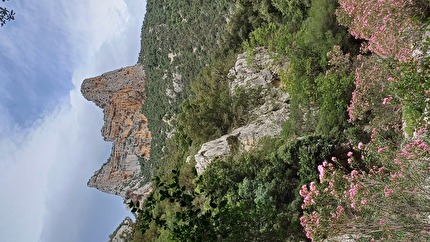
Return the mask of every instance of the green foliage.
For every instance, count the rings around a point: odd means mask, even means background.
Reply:
[[[301,28],[294,37],[292,44],[286,47],[287,55],[291,61],[287,71],[283,77],[287,90],[292,96],[292,98],[297,98],[302,103],[310,103],[314,102],[318,99],[317,92],[316,78],[328,69],[328,62],[327,53],[336,45],[342,46],[346,50],[350,49],[351,44],[346,28],[341,27],[336,21],[335,14],[335,10],[337,6],[337,1],[331,0],[325,0],[321,1],[313,1],[309,11],[309,16],[303,24]]]
[[[178,116],[178,125],[183,128],[184,132],[192,141],[195,145],[199,145],[209,140],[222,136],[234,128],[247,123],[248,111],[261,101],[259,96],[260,90],[248,90],[242,89],[234,90],[234,94],[230,92],[230,80],[228,76],[228,72],[233,65],[235,60],[234,55],[220,60],[216,61],[204,69],[201,73],[191,84],[190,98],[183,102],[181,112]]]
[[[429,95],[427,59],[417,69],[417,63],[409,63],[400,68],[399,81],[387,86],[385,82],[392,67],[380,59],[364,56],[384,65],[361,65],[356,58],[361,41],[352,39],[346,28],[338,25],[335,14],[338,3],[334,0],[238,0],[235,7],[228,1],[212,2],[191,1],[186,3],[165,0],[160,2],[150,1],[142,38],[142,50],[139,60],[146,67],[148,99],[143,110],[150,120],[150,128],[153,134],[151,157],[153,163],[145,165],[156,167],[154,189],[137,218],[134,236],[135,241],[279,241],[304,239],[304,232],[299,223],[299,217],[303,214],[299,192],[301,185],[317,180],[317,166],[335,156],[339,161],[336,165],[339,177],[349,170],[347,152],[351,149],[345,140],[355,143],[373,141],[368,124],[384,127],[393,119],[401,118],[396,113],[399,102],[403,108],[403,118],[410,133],[428,120]],[[235,95],[230,94],[228,72],[233,65],[236,53],[241,47],[248,51],[251,62],[253,49],[257,46],[264,46],[275,52],[275,58],[288,58],[288,66],[280,74],[282,85],[291,96],[289,117],[280,138],[262,141],[251,153],[240,154],[234,139],[229,140],[233,151],[230,157],[213,161],[202,176],[196,177],[192,158],[203,142],[216,138],[249,121],[248,111],[263,100],[258,91],[235,90]],[[362,97],[371,108],[358,104],[363,119],[352,124],[348,122],[347,110],[354,84],[354,68],[379,81],[381,85],[365,84]],[[181,74],[185,92],[177,94],[177,99],[166,99],[166,82],[176,74]],[[165,141],[165,131],[169,128],[161,121],[167,117],[175,124],[175,134],[172,139]],[[387,129],[379,134],[386,140],[398,144],[400,135]],[[390,106],[382,103],[390,91],[394,99]],[[354,158],[359,160],[360,153],[355,151]],[[364,173],[370,169],[358,166]],[[178,55],[169,59],[169,53]],[[355,78],[355,84],[360,84],[359,79]],[[230,23],[224,22],[227,15]],[[387,110],[395,110],[386,115]]]
[[[283,241],[288,238],[296,241],[303,236],[297,219],[301,212],[299,205],[298,191],[299,185],[316,178],[316,161],[327,159],[332,153],[335,146],[329,145],[330,140],[315,136],[289,142],[281,140],[266,140],[259,149],[247,154],[213,162],[201,177],[199,185],[211,196],[217,198],[228,199],[229,216],[220,225],[219,230],[224,234],[223,241]],[[247,233],[240,232],[247,231]]]
[[[230,128],[234,118],[231,111],[231,97],[229,93],[229,86],[228,71],[233,64],[233,57],[229,59],[217,62],[206,68],[203,71],[191,85],[191,90],[192,98],[185,101],[182,105],[182,111],[178,119],[180,124],[191,139],[195,142],[200,143],[220,136],[226,133]]]
[[[164,156],[162,150],[166,145],[166,134],[171,128],[162,119],[166,117],[173,117],[179,110],[180,104],[189,94],[185,91],[176,94],[176,98],[171,99],[165,94],[168,88],[173,89],[171,80],[181,75],[179,83],[183,86],[183,90],[187,90],[191,82],[205,65],[211,62],[212,54],[219,46],[221,39],[221,35],[224,31],[226,24],[225,20],[232,3],[225,1],[209,1],[203,2],[198,0],[184,1],[177,1],[165,0],[159,1],[151,0],[147,2],[145,19],[143,23],[141,40],[141,50],[138,61],[144,66],[147,81],[145,85],[147,99],[142,110],[149,122],[149,128],[152,132],[151,153],[150,163],[156,163]],[[177,56],[169,58],[169,54]]]
[[[281,11],[283,15],[286,18],[285,22],[287,22],[291,25],[295,27],[297,30],[300,25],[306,18],[308,14],[308,8],[309,10],[311,4],[311,0],[272,0],[272,4],[280,11]]]
[[[316,130],[318,132],[327,135],[339,135],[343,130],[349,126],[348,121],[347,107],[351,98],[351,94],[354,87],[354,77],[351,73],[347,76],[341,76],[334,74],[330,74],[325,76],[321,75],[316,79],[318,92],[320,96],[319,102],[318,122]]]
[[[428,109],[426,113],[426,108],[429,109],[430,105],[430,95],[428,91],[430,88],[430,84],[428,81],[428,77],[430,74],[430,70],[429,66],[430,60],[429,56],[421,59],[418,64],[413,62],[408,63],[404,63],[400,69],[401,74],[399,78],[401,80],[395,80],[392,84],[392,90],[403,104],[403,119],[405,123],[404,131],[410,136],[416,130],[425,126],[429,119]]]
[[[243,45],[249,50],[256,46],[267,46],[273,51],[277,53],[277,58],[288,58],[288,66],[280,75],[284,87],[291,96],[290,118],[286,126],[286,133],[293,135],[316,131],[323,134],[332,135],[341,133],[347,126],[346,110],[352,88],[351,64],[349,58],[357,54],[360,42],[352,39],[345,28],[339,25],[336,21],[335,11],[338,5],[335,0],[326,0],[322,1],[302,2],[302,6],[293,1],[286,1],[282,8],[279,2],[274,3],[284,14],[288,12],[286,7],[295,8],[303,20],[294,27],[286,20],[289,16],[285,16],[285,22],[271,22],[263,25],[252,32],[249,40]],[[336,54],[346,53],[348,63],[328,63],[332,57],[328,56],[334,45],[340,47]],[[333,75],[327,75],[326,71],[330,71]]]
[[[337,145],[332,143],[333,139],[316,136],[311,136],[297,140],[290,141],[282,140],[267,140],[260,144],[260,148],[250,153],[232,156],[223,160],[217,160],[210,164],[205,173],[196,180],[196,185],[185,185],[185,180],[181,180],[181,172],[173,169],[169,178],[163,180],[157,176],[154,180],[155,190],[146,201],[144,209],[140,211],[136,227],[140,232],[135,233],[135,239],[142,238],[150,238],[154,241],[161,236],[167,236],[172,241],[285,241],[285,239],[298,240],[304,236],[299,224],[298,219],[301,214],[300,203],[298,192],[300,185],[315,179],[317,174],[317,164],[335,154]],[[195,171],[193,166],[193,174],[187,180],[192,180],[195,176]]]
[[[208,200],[209,206],[204,210],[198,202],[201,196],[200,192],[187,189],[187,187],[180,184],[180,172],[176,170],[172,170],[173,175],[170,181],[162,181],[159,177],[155,177],[154,182],[157,189],[156,193],[152,193],[146,202],[143,210],[139,211],[140,215],[136,224],[139,230],[138,236],[143,237],[153,236],[153,240],[160,236],[165,236],[171,241],[217,241],[217,234],[213,225],[219,224],[219,213],[226,205],[225,201],[217,203],[210,199]],[[166,205],[164,208],[160,205],[164,203]]]

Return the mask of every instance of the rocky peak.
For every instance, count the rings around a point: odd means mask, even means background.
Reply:
[[[142,174],[142,163],[148,159],[150,155],[150,148],[151,134],[148,128],[147,119],[141,111],[142,106],[145,100],[144,90],[145,76],[142,65],[136,65],[108,72],[99,76],[85,79],[81,87],[81,92],[86,99],[93,102],[99,107],[103,109],[104,115],[104,124],[102,130],[102,135],[105,140],[113,142],[111,154],[106,163],[91,178],[88,183],[88,186],[93,187],[110,194],[119,195],[125,198],[131,196],[142,198],[151,191],[149,186],[142,190],[140,182],[140,178]]]

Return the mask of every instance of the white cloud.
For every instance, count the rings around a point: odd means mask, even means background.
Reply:
[[[34,10],[36,5],[40,4],[37,14],[46,14],[46,19],[55,18],[62,24],[71,44],[72,61],[64,61],[61,63],[76,63],[75,67],[71,71],[73,88],[55,108],[26,128],[21,128],[13,123],[7,112],[2,113],[6,107],[0,104],[0,113],[5,114],[0,119],[0,192],[2,196],[0,203],[0,232],[2,241],[12,242],[29,241],[104,241],[126,213],[120,198],[110,196],[86,187],[86,183],[94,171],[98,169],[106,159],[110,151],[110,144],[103,141],[100,132],[102,124],[102,112],[93,104],[83,99],[80,93],[80,84],[84,78],[101,74],[106,71],[135,64],[140,49],[140,32],[144,11],[144,2],[128,0],[122,1],[117,0],[69,1],[64,0],[56,1],[55,8],[50,8],[52,1],[44,0],[36,3],[26,3],[26,8]],[[24,55],[13,43],[6,43],[12,45],[9,55]],[[16,29],[17,38],[25,38],[25,34]],[[33,63],[22,63],[27,67]],[[19,5],[14,9],[19,13]],[[52,36],[40,36],[48,39]],[[36,22],[32,24],[47,24]]]

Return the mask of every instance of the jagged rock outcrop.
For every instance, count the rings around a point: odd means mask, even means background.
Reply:
[[[196,167],[198,174],[201,174],[209,163],[215,159],[224,157],[232,151],[239,151],[237,152],[249,151],[255,147],[262,138],[267,137],[274,137],[280,134],[283,123],[289,118],[289,94],[281,90],[278,76],[279,70],[286,65],[286,61],[283,63],[276,63],[270,56],[267,50],[263,48],[255,49],[249,65],[247,53],[239,54],[234,67],[230,71],[229,75],[233,80],[230,85],[230,95],[234,95],[238,89],[253,89],[259,92],[257,96],[262,99],[262,104],[252,109],[249,113],[251,122],[244,126],[240,127],[221,137],[203,144],[197,154],[195,155]]]
[[[109,236],[110,238],[109,242],[126,242],[131,241],[133,232],[133,222],[131,218],[127,217],[123,220],[123,221],[111,235]]]
[[[142,188],[140,182],[142,174],[142,162],[146,161],[150,155],[150,149],[151,133],[148,129],[147,119],[141,111],[142,106],[145,100],[144,89],[144,79],[145,75],[142,66],[136,65],[105,73],[100,76],[85,79],[81,87],[81,91],[83,95],[87,100],[92,101],[98,106],[103,109],[104,115],[104,125],[102,129],[102,135],[106,141],[113,141],[112,151],[110,157],[100,170],[95,173],[88,182],[88,186],[93,187],[107,193],[121,196],[126,199],[135,197],[143,200],[150,190],[150,186],[146,186]]]

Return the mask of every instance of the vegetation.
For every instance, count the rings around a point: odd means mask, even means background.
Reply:
[[[147,100],[142,111],[148,116],[153,136],[151,156],[152,165],[158,167],[153,178],[154,190],[143,206],[132,208],[138,214],[132,241],[320,241],[349,235],[361,241],[387,240],[391,241],[430,240],[429,226],[425,219],[429,212],[429,145],[428,127],[430,112],[428,41],[421,39],[428,24],[428,1],[402,0],[383,1],[323,0],[238,0],[235,5],[226,1],[209,2],[193,1],[185,3],[166,1],[149,1],[142,36],[142,50],[139,61],[145,65],[147,78]],[[230,96],[228,71],[233,65],[237,53],[247,51],[252,55],[253,49],[262,45],[275,53],[273,58],[288,60],[288,65],[280,74],[281,85],[291,96],[290,115],[279,137],[263,140],[252,152],[234,152],[211,163],[202,175],[197,176],[192,157],[204,142],[218,137],[248,122],[248,113],[251,107],[259,104],[261,97],[251,92],[241,91],[235,96]],[[180,80],[183,90],[173,98],[166,97],[166,89],[173,89],[170,79]],[[174,125],[175,133],[171,139],[165,139],[169,128],[164,120]]]
[[[0,7],[0,27],[3,27],[6,23],[8,21],[14,20],[15,16],[15,12],[12,10],[10,10],[5,7]],[[2,0],[2,2],[5,2],[9,0],[7,0]]]
[[[163,155],[163,149],[166,145],[167,132],[171,131],[172,127],[167,123],[170,119],[174,120],[174,115],[178,113],[181,102],[189,95],[189,84],[197,76],[201,69],[211,62],[212,54],[220,45],[221,35],[224,31],[229,9],[233,6],[226,0],[211,2],[203,2],[199,0],[183,1],[161,0],[163,1],[147,0],[145,20],[142,29],[142,36],[141,51],[138,62],[144,65],[147,81],[145,86],[147,97],[143,110],[149,121],[149,127],[152,133],[151,154],[151,163],[158,161]],[[171,98],[166,95],[168,88],[172,93]],[[177,89],[184,90],[175,92],[173,85],[177,85]]]

